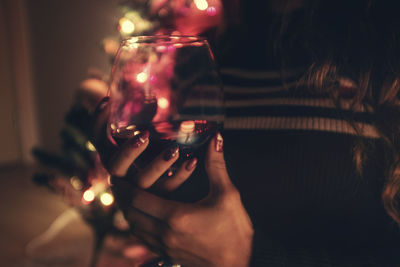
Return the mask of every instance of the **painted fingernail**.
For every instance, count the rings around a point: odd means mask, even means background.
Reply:
[[[107,106],[110,99],[108,96],[106,97],[104,97],[97,106],[95,110],[95,112],[96,114],[102,111]]]
[[[220,133],[217,133],[216,137],[215,138],[215,150],[218,152],[223,152],[223,139]]]
[[[174,144],[171,148],[166,151],[164,155],[164,160],[167,161],[171,160],[173,158],[178,154],[179,150],[179,146],[176,144]]]
[[[189,160],[186,165],[185,168],[187,171],[191,171],[195,168],[197,163],[197,159],[195,158],[193,158]]]
[[[149,131],[145,130],[143,131],[136,137],[136,141],[134,142],[133,146],[136,147],[136,148],[141,146],[142,145],[148,140],[149,136]]]

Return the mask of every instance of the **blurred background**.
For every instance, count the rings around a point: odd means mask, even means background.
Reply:
[[[46,0],[0,0],[0,119],[1,123],[0,140],[0,229],[2,236],[0,240],[0,266],[111,266],[132,266],[132,261],[139,248],[121,249],[127,245],[126,239],[121,239],[126,231],[126,226],[118,211],[113,205],[113,199],[106,184],[107,175],[99,164],[95,149],[88,140],[88,122],[98,101],[107,91],[107,77],[111,70],[113,57],[121,39],[132,35],[163,34],[183,34],[213,36],[221,22],[223,12],[220,0],[96,0],[74,1]]]

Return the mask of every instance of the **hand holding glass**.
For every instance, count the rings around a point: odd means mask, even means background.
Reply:
[[[127,39],[122,42],[116,57],[112,72],[109,91],[111,110],[108,128],[110,140],[116,145],[146,129],[150,132],[150,144],[137,164],[145,164],[173,142],[180,146],[180,157],[184,160],[191,157],[197,148],[207,142],[210,136],[214,135],[224,120],[223,98],[222,91],[213,56],[207,41],[199,37],[181,36],[142,36]],[[168,173],[172,175],[174,167]]]

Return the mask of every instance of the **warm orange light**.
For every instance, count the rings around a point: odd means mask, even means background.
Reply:
[[[181,121],[180,127],[180,131],[183,133],[192,133],[194,131],[195,127],[195,122],[193,121],[183,121],[182,123]]]
[[[103,45],[104,51],[108,54],[114,55],[117,51],[119,47],[119,43],[111,39],[106,39],[105,41],[104,39]]]
[[[138,74],[136,78],[139,83],[143,83],[147,81],[148,77],[148,75],[146,73],[142,72]]]
[[[92,202],[95,198],[95,193],[91,190],[89,189],[85,191],[83,195],[83,199],[87,202]]]
[[[120,32],[124,34],[128,35],[133,33],[135,29],[135,26],[133,22],[127,18],[124,17],[119,20],[119,22]]]
[[[72,186],[75,190],[81,190],[83,188],[83,184],[82,183],[79,179],[78,177],[74,176],[72,178],[71,176],[70,182]]]
[[[101,203],[105,206],[107,206],[111,205],[114,201],[114,197],[109,193],[103,193],[100,197],[100,199]]]
[[[169,107],[169,103],[168,99],[167,99],[163,97],[162,97],[158,99],[157,104],[159,108],[164,109],[168,108]]]
[[[203,11],[207,9],[208,8],[208,4],[206,0],[194,0],[194,3],[198,9]]]

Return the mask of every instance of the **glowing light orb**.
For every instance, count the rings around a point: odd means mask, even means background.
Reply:
[[[127,18],[124,17],[119,20],[119,29],[121,33],[128,35],[133,33],[135,29],[135,26],[133,22]]]
[[[95,198],[95,193],[91,190],[89,189],[85,191],[83,195],[83,199],[87,202],[92,202]]]
[[[101,203],[105,206],[107,206],[111,205],[114,201],[114,197],[109,193],[103,193],[100,197],[100,199]]]
[[[138,74],[136,78],[139,83],[143,83],[147,81],[148,77],[148,75],[146,73],[142,72]]]
[[[180,131],[183,133],[192,133],[194,131],[195,127],[195,122],[193,121],[183,121],[180,125]]]
[[[207,8],[206,12],[208,16],[215,16],[217,12],[216,8],[212,6],[211,6]]]
[[[206,0],[194,0],[194,3],[198,9],[203,11],[207,9],[208,8],[208,4]]]
[[[76,176],[72,176],[74,177],[71,177],[70,182],[72,186],[75,190],[81,190],[83,187],[83,185],[81,181]]]
[[[169,103],[168,99],[167,99],[163,97],[162,97],[158,99],[157,104],[159,108],[164,109],[168,108],[169,107]]]

